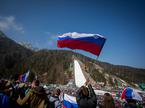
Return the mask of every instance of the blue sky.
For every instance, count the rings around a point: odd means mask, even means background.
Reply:
[[[126,65],[141,68],[145,68],[145,0],[0,0],[0,29],[12,39],[18,42],[27,42],[32,43],[33,47],[52,49],[57,49],[56,41],[58,35],[69,32],[89,33],[98,34],[105,36],[107,40],[101,53],[98,60],[102,61],[107,62],[118,65]],[[75,50],[75,51],[87,56],[91,57],[96,59],[96,56],[89,53],[83,51]]]

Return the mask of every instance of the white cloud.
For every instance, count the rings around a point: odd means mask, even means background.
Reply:
[[[16,22],[15,17],[13,16],[4,17],[0,16],[0,30],[5,30],[3,31],[12,30],[22,33],[24,33],[24,30],[22,26]]]

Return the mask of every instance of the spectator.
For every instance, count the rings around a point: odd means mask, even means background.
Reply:
[[[39,80],[34,80],[32,84],[33,84],[32,87],[23,99],[20,98],[20,97],[17,99],[17,103],[20,105],[25,105],[26,107],[35,108],[45,108],[46,106],[46,96],[44,88],[41,86],[39,86]]]
[[[0,83],[1,87],[0,85],[0,108],[10,108],[10,104],[9,97],[12,89],[9,81],[1,80]]]
[[[99,107],[104,108],[115,108],[115,105],[113,97],[108,93],[105,93],[104,96],[103,102],[101,106]]]
[[[124,108],[137,108],[136,100],[132,99],[126,99],[126,103],[127,102],[124,106]]]
[[[55,89],[53,92],[52,96],[50,96],[52,95],[48,96],[49,102],[47,106],[47,108],[62,108],[62,104],[59,97],[61,92],[60,89]]]
[[[88,86],[88,88],[84,86],[81,87],[77,92],[77,101],[79,108],[96,108],[97,104],[97,100],[96,95],[90,83]],[[87,86],[87,83],[86,84]]]

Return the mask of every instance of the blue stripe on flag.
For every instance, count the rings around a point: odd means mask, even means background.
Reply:
[[[77,40],[84,41],[97,44],[97,45],[102,46],[103,46],[104,43],[106,39],[102,37],[96,35],[89,37],[85,37],[73,38],[69,36],[63,37],[58,37],[58,40]]]

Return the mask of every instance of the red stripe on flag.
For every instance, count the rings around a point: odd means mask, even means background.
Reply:
[[[59,48],[61,48],[65,47],[73,49],[81,49],[87,51],[96,55],[99,56],[100,52],[102,48],[103,47],[101,47],[98,45],[93,43],[85,42],[87,41],[73,40],[60,40],[56,41],[59,42],[57,44]]]

